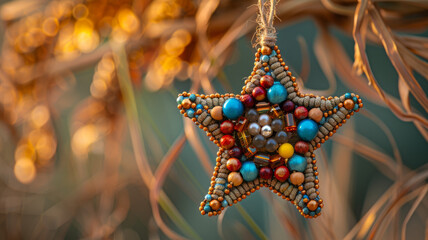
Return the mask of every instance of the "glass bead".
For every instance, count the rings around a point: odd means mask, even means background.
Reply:
[[[289,100],[285,101],[282,105],[282,110],[288,113],[292,112],[294,111],[295,105],[291,100]]]
[[[261,126],[269,125],[270,124],[272,119],[271,119],[269,115],[265,114],[261,114],[263,115],[260,115],[258,121]]]
[[[264,114],[269,112],[270,108],[270,104],[266,102],[260,102],[256,104],[256,109],[259,114]]]
[[[287,113],[285,117],[286,123],[285,131],[286,130],[288,132],[296,131],[297,129],[295,119],[293,113]]]
[[[181,104],[184,98],[183,96],[179,96],[176,101],[177,101],[177,104]]]
[[[241,168],[240,171],[241,174],[244,180],[248,182],[256,179],[258,175],[258,170],[254,162],[248,161],[243,163]]]
[[[260,132],[260,125],[254,122],[250,124],[248,128],[248,132],[252,135],[255,136],[259,134]]]
[[[273,172],[271,168],[269,167],[262,167],[259,172],[260,177],[263,179],[271,179],[273,175]]]
[[[280,119],[274,119],[271,124],[272,129],[273,131],[278,132],[282,130],[284,126],[284,124],[282,120]]]
[[[287,180],[290,174],[290,172],[288,168],[284,166],[281,166],[277,168],[276,169],[274,173],[275,177],[278,181],[283,182]]]
[[[248,120],[246,118],[241,116],[242,117],[239,117],[236,123],[234,128],[236,131],[241,132],[244,130],[248,123]]]
[[[265,55],[262,55],[261,60],[264,62],[268,62],[269,60],[269,56]]]
[[[268,138],[268,137],[272,136],[273,132],[271,127],[270,125],[266,125],[261,128],[261,133],[264,137]]]
[[[248,94],[244,94],[246,95],[241,95],[240,98],[241,102],[243,103],[245,107],[253,107],[255,102],[252,96]]]
[[[262,135],[258,135],[254,137],[253,140],[253,145],[257,148],[263,148],[266,142],[266,140]]]
[[[270,159],[268,155],[263,154],[259,154],[254,157],[254,163],[260,166],[265,166],[269,165],[270,161],[268,160]]]
[[[289,138],[288,134],[284,131],[281,131],[277,132],[277,133],[275,137],[275,140],[280,144],[287,142]]]
[[[275,152],[278,148],[278,143],[272,138],[271,138],[267,140],[266,145],[265,147],[268,152]]]
[[[247,119],[251,122],[254,122],[258,120],[259,116],[258,112],[254,109],[249,109],[246,113],[246,115],[245,115]]]
[[[196,101],[196,95],[195,94],[191,94],[189,97],[189,98],[192,102]]]

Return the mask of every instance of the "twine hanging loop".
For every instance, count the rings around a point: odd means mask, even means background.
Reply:
[[[272,47],[275,45],[277,36],[276,35],[276,30],[273,26],[273,22],[276,15],[275,10],[278,0],[258,0],[259,14],[257,20],[258,25],[257,32],[257,42],[262,46],[267,46]]]

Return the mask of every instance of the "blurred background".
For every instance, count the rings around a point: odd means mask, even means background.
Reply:
[[[428,239],[428,160],[428,101],[426,95],[428,87],[428,3],[424,1],[402,0],[281,0],[277,6],[275,26],[278,32],[277,43],[287,64],[299,76],[302,92],[332,96],[354,91],[363,98],[364,108],[316,152],[319,166],[320,191],[325,204],[322,215],[316,219],[304,219],[290,203],[263,189],[244,201],[227,209],[220,217],[201,216],[197,207],[208,189],[217,149],[193,123],[179,114],[175,100],[179,92],[188,91],[203,93],[239,93],[253,66],[257,8],[256,1],[232,0],[80,0],[14,0],[0,2],[1,34],[0,101],[0,239],[283,239]]]

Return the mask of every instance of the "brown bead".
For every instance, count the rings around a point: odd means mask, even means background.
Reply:
[[[210,112],[213,119],[218,120],[222,120],[223,118],[222,108],[221,106],[217,106],[212,109],[211,110]]]
[[[318,206],[318,202],[314,200],[310,200],[307,205],[308,209],[312,211],[315,211],[316,210]],[[211,206],[211,203],[210,204]]]
[[[354,101],[352,99],[348,99],[344,101],[344,107],[348,110],[350,110],[354,108]]]
[[[263,46],[261,49],[261,53],[264,55],[270,55],[272,51],[272,49],[271,48],[267,46]]]
[[[295,172],[290,175],[290,181],[292,184],[297,186],[302,184],[304,181],[304,174],[300,172]]]
[[[182,102],[182,106],[186,109],[190,108],[190,107],[192,103],[189,99],[184,99]]]
[[[242,184],[243,180],[243,179],[240,173],[238,172],[231,172],[230,174],[229,172],[228,178],[228,182],[231,182],[234,186],[238,186]]]
[[[214,211],[219,209],[221,206],[220,202],[219,201],[214,199],[215,200],[210,201],[209,206],[210,204],[210,206]]]

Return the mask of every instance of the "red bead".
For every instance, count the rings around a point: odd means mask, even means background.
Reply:
[[[266,91],[263,87],[257,86],[259,87],[255,87],[252,92],[252,96],[258,101],[261,101],[266,98]]]
[[[240,98],[241,102],[243,103],[245,107],[253,107],[255,103],[255,102],[252,96],[248,94],[244,94],[246,95],[241,95]]]
[[[234,125],[230,120],[226,120],[221,123],[220,128],[221,132],[225,134],[231,134],[234,130]]]
[[[295,109],[294,114],[296,118],[296,119],[301,120],[307,118],[308,114],[308,110],[303,106],[300,106]]]
[[[293,112],[295,107],[294,103],[290,100],[288,100],[284,102],[282,106],[282,110],[288,113],[291,112]]]
[[[231,158],[227,160],[226,166],[228,170],[233,172],[238,171],[241,167],[242,166],[241,161],[236,158]]]
[[[264,167],[260,168],[259,174],[261,178],[266,179],[271,179],[273,174],[273,172],[271,168],[269,167]]]
[[[309,148],[309,144],[307,142],[303,141],[298,141],[295,145],[295,152],[299,153],[300,154],[306,154],[304,153],[308,152]]]
[[[288,168],[284,166],[279,166],[281,167],[276,168],[275,172],[274,175],[275,173],[275,178],[279,181],[283,182],[287,180],[290,174],[289,170]]]
[[[236,146],[232,148],[228,151],[228,153],[229,155],[234,158],[240,158],[242,156],[242,152],[241,148],[240,148]]]
[[[220,144],[223,148],[228,149],[232,148],[235,144],[235,139],[230,135],[225,135],[221,138],[220,143]]]
[[[274,84],[274,80],[271,76],[267,75],[264,75],[260,80],[260,85],[265,88],[269,88]]]

